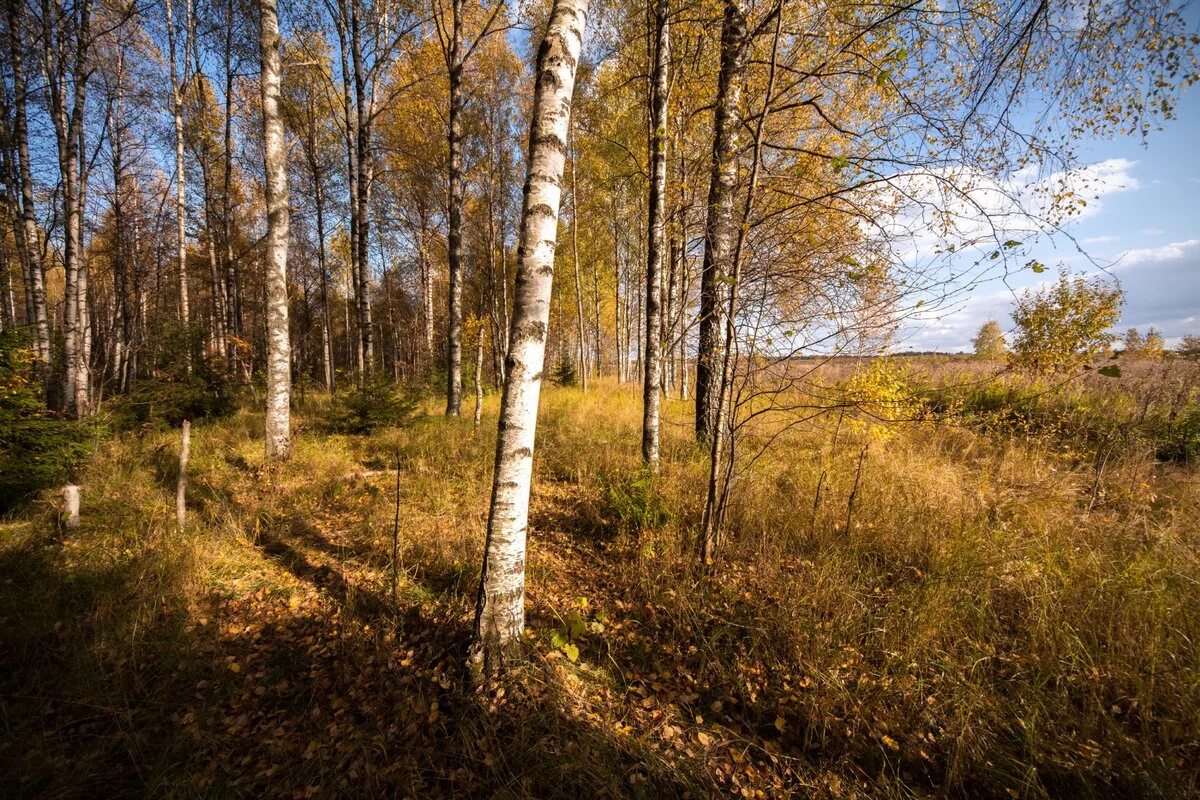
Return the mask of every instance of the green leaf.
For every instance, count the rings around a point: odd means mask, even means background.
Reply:
[[[1111,378],[1119,378],[1121,375],[1121,369],[1115,365],[1106,365],[1098,370],[1098,373],[1103,376]]]
[[[876,85],[882,87],[886,85],[890,76],[890,72],[887,70],[880,70],[877,74],[875,80]]]
[[[578,660],[579,655],[579,651],[577,646],[573,644],[566,644],[561,648],[570,661],[575,662]]]
[[[1036,260],[1032,260],[1027,263],[1027,265],[1033,272],[1038,274],[1042,273],[1046,271],[1045,265],[1040,262]]]
[[[832,158],[830,162],[832,168],[836,171],[841,171],[849,166],[849,161],[847,157],[839,155]]]
[[[1010,240],[1004,242],[1002,246],[1007,249],[1018,247],[1023,243],[1016,240]]]
[[[564,631],[556,630],[551,633],[550,640],[551,646],[557,649],[561,649],[569,643]]]

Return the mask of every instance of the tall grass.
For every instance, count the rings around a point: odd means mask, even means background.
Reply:
[[[326,403],[310,397],[301,411],[294,459],[276,467],[262,462],[261,414],[246,412],[194,428],[190,527],[172,527],[173,430],[109,440],[86,471],[82,530],[58,532],[50,500],[5,525],[0,543],[4,629],[4,780],[22,794],[155,784],[171,795],[196,775],[199,795],[336,793],[352,767],[361,791],[504,796],[713,796],[745,791],[766,795],[1022,797],[1184,797],[1196,791],[1200,738],[1200,488],[1193,463],[1161,460],[1149,433],[1104,441],[1091,424],[1033,427],[984,413],[984,402],[957,394],[935,412],[890,428],[843,424],[833,414],[790,429],[737,476],[730,499],[729,527],[714,571],[696,570],[695,544],[707,467],[689,429],[690,405],[665,402],[662,475],[652,479],[640,468],[640,399],[633,389],[600,380],[590,391],[552,387],[543,394],[532,503],[528,601],[535,668],[508,697],[471,695],[454,673],[473,606],[494,454],[495,398],[489,398],[480,434],[428,404],[413,422],[367,435],[329,435],[320,423]],[[1038,415],[1104,420],[1168,419],[1170,391],[1139,407],[1138,391],[1100,380],[1057,394],[1007,380],[980,386],[1006,410],[1021,396]],[[266,777],[276,727],[316,752],[283,757]],[[400,487],[397,563],[391,561],[397,467]],[[227,668],[243,660],[267,671],[252,679]],[[329,721],[354,707],[354,726],[330,728]],[[567,634],[579,651],[575,662],[559,646]],[[927,386],[960,386],[959,376],[944,375]],[[180,725],[190,712],[203,735]]]

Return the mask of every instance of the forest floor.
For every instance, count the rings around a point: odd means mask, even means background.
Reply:
[[[486,514],[495,426],[495,398],[489,398],[481,431],[433,413],[366,437],[322,433],[322,400],[300,402],[294,458],[280,467],[262,463],[261,416],[250,412],[194,427],[188,526],[177,532],[172,518],[177,431],[149,429],[100,442],[84,479],[82,527],[63,528],[51,497],[0,523],[0,794],[16,797],[638,797],[1187,796],[1199,790],[1200,738],[1200,488],[1194,467],[1155,464],[1140,452],[1096,470],[1092,460],[1048,444],[942,427],[874,437],[864,429],[840,443],[815,430],[762,458],[741,486],[725,557],[712,575],[695,570],[692,544],[704,464],[686,431],[687,406],[668,403],[663,475],[651,484],[637,469],[638,404],[634,391],[605,383],[583,396],[578,389],[549,389],[544,399],[532,506],[528,588],[528,661],[499,686],[469,688],[463,671]]]

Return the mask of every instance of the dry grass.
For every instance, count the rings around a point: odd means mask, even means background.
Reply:
[[[490,397],[481,434],[431,413],[405,428],[365,437],[326,436],[304,416],[294,459],[282,467],[262,465],[259,416],[249,413],[194,430],[190,525],[178,533],[172,523],[174,433],[158,432],[106,442],[84,482],[83,529],[58,531],[49,502],[4,525],[0,538],[3,793],[15,796],[301,796],[364,795],[593,797],[757,796],[1186,797],[1200,791],[1200,487],[1194,465],[1156,463],[1151,446],[1129,437],[1100,464],[1087,438],[926,421],[881,438],[867,426],[844,426],[834,444],[832,419],[797,428],[738,478],[721,562],[713,575],[694,570],[694,540],[705,467],[688,431],[689,405],[667,402],[663,474],[651,484],[641,475],[638,456],[639,403],[634,390],[602,382],[593,392],[551,388],[543,399],[533,506],[529,586],[531,663],[503,693],[465,690],[459,673],[475,588],[490,480],[496,400]],[[392,528],[397,459],[401,485],[397,595],[392,598]],[[550,642],[574,620],[592,624],[576,635],[577,663]],[[848,531],[846,505],[865,444],[867,453]]]

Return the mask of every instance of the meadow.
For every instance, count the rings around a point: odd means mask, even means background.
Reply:
[[[728,531],[712,569],[698,568],[695,537],[704,499],[707,455],[693,442],[689,402],[664,402],[662,474],[651,480],[640,467],[640,393],[610,380],[546,388],[538,433],[529,552],[527,667],[505,685],[472,687],[463,678],[489,498],[498,398],[485,398],[482,425],[441,416],[434,398],[419,398],[404,418],[364,434],[331,433],[329,398],[313,392],[296,403],[294,456],[282,465],[263,461],[262,414],[247,409],[193,426],[188,525],[177,531],[173,511],[179,430],[148,422],[95,437],[82,475],[82,525],[63,527],[58,494],[49,489],[0,521],[0,785],[13,797],[285,797],[410,795],[428,797],[1188,797],[1200,792],[1200,411],[1196,364],[1178,360],[1129,365],[1118,380],[1094,375],[1065,385],[1039,383],[964,359],[894,360],[882,384],[846,362],[817,369],[812,381],[850,389],[854,407],[808,415],[777,438],[747,426],[728,512]]]

